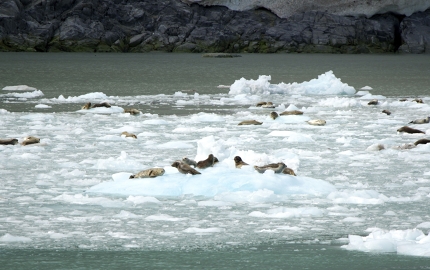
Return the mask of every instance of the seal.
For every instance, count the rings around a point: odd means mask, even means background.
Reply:
[[[397,128],[397,132],[404,132],[412,134],[415,133],[421,133],[425,134],[425,132],[417,129],[412,128],[407,126],[404,126],[402,127],[398,129]]]
[[[204,169],[210,167],[212,167],[216,162],[217,164],[218,160],[213,154],[209,154],[207,159],[197,162],[197,168]]]
[[[241,168],[242,166],[249,165],[249,164],[244,162],[241,158],[240,156],[235,156],[234,159],[235,163],[235,167],[237,168]]]
[[[124,109],[124,113],[129,113],[131,115],[137,115],[141,113],[139,110],[132,108],[128,108],[130,109]]]
[[[271,108],[275,108],[274,104],[272,102],[268,102],[264,101],[262,102],[260,102],[256,104],[256,107]]]
[[[369,100],[368,105],[378,105],[379,101],[376,99],[374,99],[370,101]]]
[[[428,139],[427,139],[423,138],[425,139],[420,139],[415,142],[414,145],[423,144],[425,144],[430,143],[430,140]]]
[[[291,175],[296,176],[295,172],[291,168],[285,167],[282,172],[283,174],[287,174]]]
[[[259,122],[255,120],[246,120],[241,122],[237,125],[261,125],[262,123],[263,122]]]
[[[87,110],[91,108],[91,102],[86,103],[85,105],[83,105],[81,109],[83,110]]]
[[[95,104],[91,107],[93,108],[102,107],[110,108],[112,106],[107,102],[103,102],[101,103]]]
[[[190,167],[189,165],[184,163],[180,161],[176,161],[170,166],[175,167],[176,167],[180,173],[185,174],[192,174],[190,175],[202,174],[196,170],[195,169]]]
[[[254,168],[257,172],[262,173],[263,173],[267,170],[272,170],[276,173],[281,173],[287,167],[284,163],[280,162],[278,163],[272,163],[267,165],[261,166],[254,166]]]
[[[306,121],[306,122],[311,125],[324,126],[326,123],[326,121],[321,119],[314,119],[316,120],[312,120]]]
[[[121,133],[121,137],[123,134],[125,137],[129,137],[137,139],[137,136],[134,134],[130,133],[126,131],[125,131]]]
[[[418,103],[424,103],[422,99],[416,98],[417,99],[411,100]]]
[[[388,115],[391,115],[391,112],[387,110],[383,110],[382,113],[384,113]]]
[[[274,120],[280,116],[275,112],[274,111],[270,113],[270,117]]]
[[[18,144],[18,140],[14,138],[10,138],[12,139],[0,139],[0,145],[14,145]]]
[[[137,178],[154,178],[158,176],[162,176],[165,172],[166,171],[162,168],[149,168],[151,169],[144,170],[134,175],[132,175],[128,178],[130,179]]]
[[[416,119],[408,123],[413,124],[422,124],[429,123],[430,119],[430,117],[426,117],[428,118],[418,119]]]
[[[190,166],[194,166],[194,168],[197,167],[197,164],[195,160],[190,159],[186,157],[184,157],[183,159],[182,157],[182,162]]]
[[[282,116],[285,115],[303,115],[303,112],[298,110],[293,110],[291,111],[285,111],[279,114]]]
[[[22,140],[21,145],[25,146],[26,145],[35,144],[40,142],[40,139],[36,137],[30,136],[26,137],[25,137],[23,141]]]

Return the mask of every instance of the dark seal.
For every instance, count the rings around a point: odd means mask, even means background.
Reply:
[[[212,167],[216,162],[217,164],[218,160],[213,154],[209,154],[207,159],[197,162],[197,168],[204,169],[210,167]]]
[[[185,174],[192,174],[190,175],[202,174],[196,170],[188,165],[180,161],[176,161],[170,166],[175,167],[176,167],[180,173]]]
[[[421,133],[425,134],[425,132],[417,129],[412,128],[407,126],[404,126],[402,127],[398,129],[397,128],[397,132],[404,132],[412,134],[417,133]]]
[[[237,125],[261,125],[262,123],[263,122],[259,122],[255,120],[246,120],[241,122]]]
[[[10,138],[12,139],[0,139],[0,145],[14,145],[18,144],[18,140],[14,138]]]

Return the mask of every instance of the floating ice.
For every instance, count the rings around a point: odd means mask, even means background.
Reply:
[[[2,90],[9,91],[34,91],[38,90],[36,88],[25,85],[17,85],[15,86],[7,86],[2,89]]]
[[[314,79],[300,83],[295,83],[297,82],[287,84],[283,83],[277,84],[270,84],[271,76],[262,75],[261,74],[257,80],[247,80],[244,78],[235,81],[230,87],[229,94],[239,95],[238,94],[282,94],[292,95],[294,94],[315,95],[352,95],[356,93],[355,89],[347,84],[341,82],[341,80],[334,75],[332,71],[325,72],[327,73],[319,75],[317,79]]]
[[[6,234],[0,237],[0,242],[31,242],[32,240],[31,238],[20,236],[15,236],[8,233],[6,233]]]
[[[18,98],[35,98],[40,97],[44,95],[42,91],[41,90],[37,90],[32,92],[16,93],[12,93],[7,95],[10,96]]]
[[[46,108],[51,108],[53,107],[45,104],[38,104],[34,106],[36,107],[35,108],[45,109]]]
[[[370,229],[371,233],[365,237],[354,235],[349,235],[349,244],[341,247],[350,250],[357,250],[367,252],[397,252],[397,254],[406,255],[430,257],[430,236],[424,234],[420,229],[398,230],[391,230],[389,231],[376,228],[374,229]]]
[[[109,114],[124,113],[124,109],[120,107],[116,106],[111,106],[110,108],[104,107],[99,107],[88,109],[82,109],[77,111],[78,113],[91,114]]]
[[[92,102],[96,101],[100,101],[108,99],[108,96],[105,94],[101,92],[92,92],[94,93],[90,93],[82,95],[75,97],[77,96],[72,97],[70,96],[66,98],[62,95],[61,94],[58,98],[54,98],[50,100],[53,102],[68,103],[85,102],[92,101]]]

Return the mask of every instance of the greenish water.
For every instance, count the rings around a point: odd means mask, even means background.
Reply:
[[[401,256],[390,254],[372,254],[342,250],[338,247],[318,245],[303,245],[285,244],[236,249],[177,251],[138,251],[134,250],[124,251],[93,251],[71,250],[0,250],[0,261],[3,269],[331,269],[336,270],[351,269],[376,269],[380,270],[391,269],[430,269],[430,258]]]
[[[259,75],[272,75],[272,83],[287,83],[308,81],[330,70],[344,82],[358,89],[367,85],[372,86],[374,94],[397,97],[412,97],[429,96],[430,57],[426,55],[356,55],[244,54],[238,58],[204,58],[198,54],[178,54],[156,53],[140,54],[44,53],[0,53],[0,87],[24,84],[41,89],[47,99],[80,95],[96,92],[102,92],[110,96],[169,95],[182,90],[196,90],[199,94],[225,95],[229,89],[216,87],[231,84],[242,77],[256,80]],[[196,248],[187,249],[153,250],[130,249],[112,250],[117,240],[109,242],[109,248],[103,249],[87,250],[79,247],[73,248],[74,243],[71,237],[52,241],[55,248],[65,241],[68,248],[58,249],[42,244],[34,244],[33,250],[3,243],[0,249],[0,269],[7,269],[430,269],[430,259],[425,257],[404,256],[395,254],[367,253],[342,249],[340,245],[288,244],[279,242],[254,246],[242,246],[234,248],[224,243],[214,247],[212,241],[207,248],[199,242]],[[232,109],[227,106],[189,106],[178,109],[166,104],[137,107],[144,112],[163,115],[175,114],[185,115],[203,111],[214,111],[226,113]],[[4,216],[15,216],[16,220],[27,219],[20,213],[27,213],[29,221],[45,201],[41,195],[40,201],[30,202],[31,208],[19,202],[20,212],[15,209],[16,205],[7,201],[1,204],[4,211],[9,211]],[[39,112],[33,103],[18,99],[14,102],[4,104],[0,97],[1,108],[13,112]],[[68,112],[77,110],[77,104],[59,103],[42,112]],[[408,217],[414,217],[415,205],[398,204],[393,208],[382,209],[381,213],[387,210],[404,211]],[[34,183],[14,187],[14,178],[8,178],[9,184],[4,192],[34,189]],[[100,210],[96,205],[88,212],[109,219],[113,214],[105,209]],[[323,235],[328,235],[326,241],[348,236],[342,233],[324,231]],[[40,228],[35,234],[48,231],[56,224],[49,215],[49,226]],[[56,187],[46,186],[47,190],[57,195]],[[37,224],[30,223],[25,230],[32,231]],[[8,230],[0,224],[0,235],[4,235]],[[226,223],[220,213],[219,223]],[[250,232],[240,232],[246,234],[255,233],[250,228]],[[55,215],[63,214],[60,209]],[[60,169],[54,167],[57,172],[61,174]],[[71,187],[79,191],[79,187]]]

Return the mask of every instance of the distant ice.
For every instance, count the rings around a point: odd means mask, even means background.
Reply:
[[[354,88],[345,83],[342,83],[340,79],[336,77],[332,71],[325,72],[327,73],[319,75],[317,79],[314,79],[300,83],[295,83],[297,82],[287,84],[283,83],[277,84],[270,84],[271,76],[262,75],[261,74],[257,80],[247,80],[244,78],[235,81],[230,87],[229,94],[239,95],[240,94],[258,94],[262,95],[273,94],[287,94],[291,95],[295,94],[314,95],[352,95],[356,92]]]
[[[350,250],[357,250],[367,252],[395,252],[402,255],[421,256],[430,257],[430,235],[425,235],[420,229],[398,230],[391,230],[389,231],[377,228],[369,229],[370,233],[369,235],[364,237],[356,235],[349,235],[349,244],[341,247]]]
[[[38,90],[36,88],[25,85],[17,85],[15,86],[7,86],[2,89],[2,90],[9,91],[34,91]]]
[[[34,106],[36,107],[35,108],[45,109],[47,108],[51,108],[53,107],[45,104],[38,104]]]

